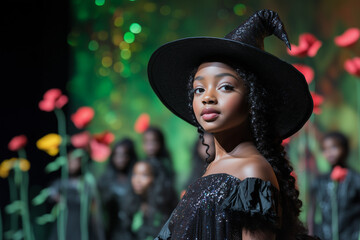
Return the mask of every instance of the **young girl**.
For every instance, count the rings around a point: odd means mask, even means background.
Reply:
[[[311,205],[309,213],[309,231],[315,233],[323,240],[341,239],[354,240],[358,240],[360,232],[360,175],[345,166],[349,151],[349,146],[348,139],[342,133],[336,132],[330,132],[325,135],[322,141],[322,150],[325,157],[331,167],[331,172],[318,176],[312,185],[311,192]],[[320,212],[320,222],[314,223],[316,210]],[[333,214],[334,207],[337,208],[336,215]],[[337,170],[342,176],[336,177]],[[337,189],[333,188],[337,182]]]
[[[161,166],[167,175],[171,180],[173,183],[174,179],[174,173],[172,160],[169,152],[166,146],[165,138],[163,132],[159,128],[152,126],[150,126],[143,134],[143,147],[146,157],[146,159],[153,159],[154,161],[158,161]]]
[[[132,140],[128,138],[124,138],[115,144],[111,153],[108,168],[100,179],[98,184],[101,192],[102,202],[104,210],[105,222],[107,239],[118,239],[119,232],[121,228],[122,218],[124,214],[124,207],[123,205],[129,185],[132,169],[137,160],[137,156],[134,144]]]
[[[313,104],[304,76],[292,66],[263,50],[263,41],[264,37],[274,34],[290,46],[283,24],[276,13],[269,10],[263,10],[257,12],[241,25],[223,38],[203,37],[187,38],[168,43],[156,50],[149,61],[148,72],[150,84],[162,102],[175,114],[196,127],[201,136],[205,131],[213,134],[215,141],[215,159],[209,164],[204,175],[188,187],[186,193],[160,232],[157,239],[267,239],[313,239],[306,235],[306,230],[298,218],[302,203],[298,198],[299,192],[295,189],[295,179],[290,175],[292,168],[281,145],[281,141],[295,133],[305,124],[312,112]]]
[[[151,160],[137,162],[133,169],[131,180],[131,190],[128,194],[126,202],[125,217],[123,220],[122,236],[120,234],[118,239],[144,240],[153,239],[170,214],[176,203],[175,200],[175,195],[171,185],[168,184],[167,178],[161,170],[158,163]]]

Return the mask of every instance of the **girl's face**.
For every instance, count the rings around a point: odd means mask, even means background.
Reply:
[[[152,131],[147,131],[149,132],[145,132],[143,136],[143,147],[146,155],[150,157],[153,157],[157,155],[160,150],[161,146],[161,144],[156,133]]]
[[[136,163],[133,169],[133,175],[132,173],[131,183],[135,194],[140,195],[144,195],[152,184],[154,180],[154,177],[152,172],[151,167],[148,163],[142,162],[138,162],[140,163]]]
[[[113,155],[112,159],[113,163],[116,168],[116,169],[121,170],[125,169],[129,162],[130,158],[128,154],[128,150],[127,147],[123,146],[119,145],[121,146],[116,147],[116,148]]]
[[[338,139],[332,138],[325,138],[323,141],[322,146],[322,150],[324,155],[326,159],[329,163],[330,165],[334,166],[339,163],[342,159],[344,154],[343,148],[342,147],[337,140]]]
[[[194,113],[198,122],[203,128],[207,132],[215,133],[234,128],[246,121],[248,117],[248,110],[246,98],[246,89],[243,80],[237,75],[236,71],[227,65],[219,62],[208,62],[200,65],[195,75],[193,85],[194,94],[193,103],[193,107]]]

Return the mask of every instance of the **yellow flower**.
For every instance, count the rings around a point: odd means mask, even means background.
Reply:
[[[30,168],[30,162],[26,159],[19,159],[19,167],[23,172],[24,170],[24,172],[29,170]]]
[[[0,164],[0,177],[3,178],[7,178],[11,169],[12,169],[14,165],[16,160],[18,159],[16,158],[13,158],[5,160]]]
[[[59,150],[59,146],[61,143],[61,139],[60,135],[53,133],[52,133],[45,135],[45,136],[38,140],[36,144],[38,149],[42,150],[48,153],[49,155],[54,156],[58,154]]]

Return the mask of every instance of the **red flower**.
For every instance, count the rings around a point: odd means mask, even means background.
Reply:
[[[309,33],[304,33],[299,36],[299,44],[298,46],[291,44],[291,48],[292,50],[287,49],[288,54],[292,56],[305,57],[305,56],[314,57],[317,53],[322,44],[322,42],[318,40],[315,36]]]
[[[357,28],[349,28],[349,29],[345,31],[342,35],[335,37],[334,40],[335,44],[340,47],[350,47],[354,45],[359,40],[360,36],[360,30]]]
[[[312,95],[314,105],[313,112],[316,114],[320,114],[321,112],[320,104],[321,105],[323,101],[324,100],[322,96],[317,94],[313,92],[311,92],[311,97]]]
[[[138,118],[135,123],[134,128],[137,133],[142,133],[149,127],[150,123],[150,116],[148,114],[144,113],[143,112]]]
[[[331,173],[330,177],[333,181],[342,182],[344,179],[345,181],[346,176],[348,172],[348,169],[340,167],[341,166],[335,166]]]
[[[54,88],[55,89],[51,89],[44,93],[43,100],[42,100],[39,102],[39,106],[40,110],[50,112],[54,110],[56,108],[61,109],[68,101],[68,97],[64,95],[62,95],[62,93],[60,89]]]
[[[346,60],[344,64],[344,67],[346,71],[352,75],[359,77],[360,77],[360,57],[354,57],[356,58]]]
[[[83,132],[76,134],[71,137],[71,141],[72,145],[76,148],[87,148],[89,144],[91,137],[89,132],[85,131],[86,132]]]
[[[12,138],[8,145],[9,150],[13,151],[17,151],[24,147],[27,143],[27,137],[24,135],[18,135],[20,136],[16,136]]]
[[[80,129],[84,128],[86,126],[90,123],[94,116],[94,110],[90,107],[80,107],[75,113],[71,115],[71,119],[76,127]]]
[[[109,146],[106,144],[99,142],[95,139],[93,139],[90,141],[91,157],[94,161],[101,162],[105,161],[110,155],[111,154],[111,150]]]
[[[288,145],[290,142],[291,138],[290,137],[285,139],[284,139],[281,144],[284,146]]]
[[[100,143],[106,144],[107,145],[111,144],[114,140],[115,138],[114,134],[108,131],[106,131],[104,132],[99,134],[95,134],[93,137]]]
[[[294,67],[303,74],[305,78],[307,83],[310,84],[312,81],[314,77],[314,72],[312,68],[306,65],[300,64],[293,64]]]

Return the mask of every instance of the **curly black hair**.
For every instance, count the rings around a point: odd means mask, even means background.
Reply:
[[[287,158],[284,148],[281,144],[282,140],[277,132],[275,132],[273,126],[276,107],[283,100],[279,94],[272,93],[270,88],[266,87],[266,83],[270,83],[270,79],[263,79],[259,80],[255,74],[244,69],[240,68],[233,64],[222,60],[226,64],[233,68],[244,82],[247,90],[247,100],[248,104],[250,125],[253,141],[257,149],[271,165],[274,171],[278,181],[280,189],[280,202],[282,209],[282,225],[280,230],[277,234],[277,239],[316,239],[306,235],[307,231],[303,224],[299,220],[300,209],[303,202],[299,199],[299,192],[295,186],[295,179],[290,173],[294,170]],[[189,109],[193,115],[193,120],[196,125],[202,141],[204,130],[197,122],[192,108],[193,94],[193,88],[192,86],[196,70],[195,68],[190,75],[188,85]]]

